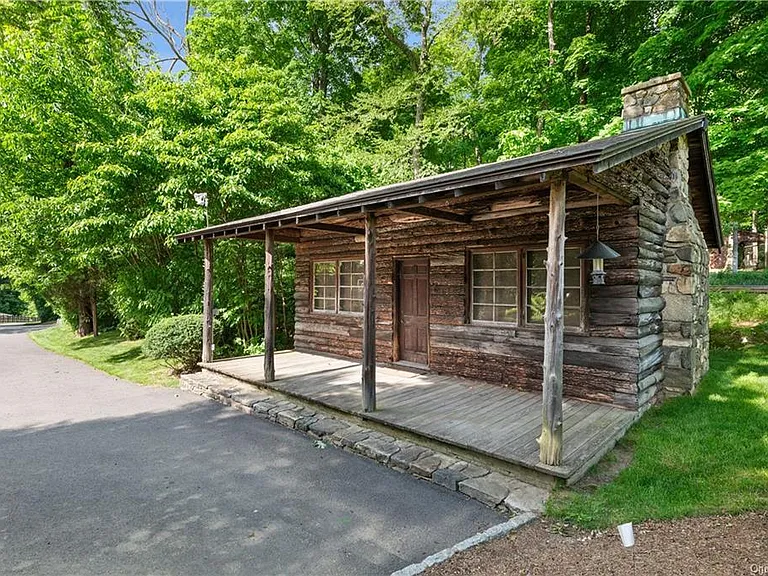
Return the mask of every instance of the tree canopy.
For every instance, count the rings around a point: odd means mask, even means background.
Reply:
[[[678,70],[686,76],[694,96],[693,107],[710,118],[713,161],[724,221],[748,222],[756,210],[763,226],[768,218],[768,4],[757,2],[502,0],[295,0],[197,0],[182,40],[175,48],[187,68],[173,73],[162,72],[128,4],[110,0],[73,3],[0,0],[0,273],[17,287],[46,298],[62,316],[82,324],[93,311],[131,336],[141,336],[159,317],[200,311],[200,249],[175,243],[172,235],[192,228],[269,211],[366,187],[433,174],[583,141],[619,130],[620,87]],[[258,344],[261,324],[263,247],[257,243],[221,242],[216,298],[229,344],[242,351]],[[290,343],[292,324],[292,247],[280,246],[278,325],[285,344]],[[194,194],[206,193],[208,208],[195,204]]]

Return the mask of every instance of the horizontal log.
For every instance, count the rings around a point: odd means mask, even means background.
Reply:
[[[657,222],[650,218],[640,213],[638,222],[640,227],[644,229],[654,233],[662,236],[666,234],[666,224]]]

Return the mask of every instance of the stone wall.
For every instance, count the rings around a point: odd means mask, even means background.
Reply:
[[[667,229],[665,238],[662,292],[667,304],[662,314],[663,328],[664,373],[663,396],[669,396],[692,392],[709,368],[708,289],[708,275],[709,253],[690,201],[688,182],[688,146],[686,136],[681,136],[670,148],[670,184],[667,208]]]

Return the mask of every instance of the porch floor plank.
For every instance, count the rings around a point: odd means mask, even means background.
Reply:
[[[561,478],[570,479],[620,438],[638,415],[634,412],[612,406],[586,402],[570,398],[565,399],[563,413],[563,464],[555,468],[539,464],[537,439],[541,425],[541,394],[451,376],[384,366],[377,366],[377,411],[370,413],[362,412],[361,367],[358,361],[302,352],[288,351],[275,354],[275,381],[265,385],[263,377],[263,356],[257,356],[215,361],[201,365],[205,368],[257,386],[269,388],[389,426]]]

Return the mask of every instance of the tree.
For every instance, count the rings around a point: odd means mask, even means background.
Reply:
[[[123,100],[133,87],[134,65],[138,56],[138,35],[113,2],[85,3],[9,3],[0,8],[3,39],[0,63],[0,119],[5,133],[0,145],[0,211],[2,218],[0,257],[4,273],[19,284],[32,287],[63,311],[79,314],[78,324],[81,334],[91,330],[96,278],[114,255],[108,239],[114,228],[113,214],[108,210],[106,191],[81,186],[80,177],[94,169],[104,148],[120,132]]]

